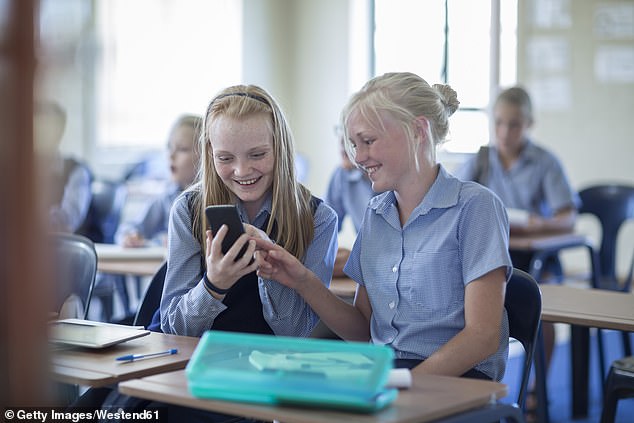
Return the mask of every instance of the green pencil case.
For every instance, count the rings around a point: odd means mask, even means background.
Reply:
[[[189,389],[193,396],[202,398],[281,405],[289,405],[341,409],[368,413],[381,409],[395,400],[399,391],[395,389],[384,389],[390,371],[393,367],[393,351],[389,347],[357,342],[262,335],[214,331],[207,331],[203,336],[186,368]]]

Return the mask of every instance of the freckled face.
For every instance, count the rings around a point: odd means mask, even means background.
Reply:
[[[379,113],[386,131],[375,130],[361,114],[355,111],[348,117],[348,133],[355,152],[355,160],[366,172],[372,183],[372,191],[379,192],[390,190],[397,191],[415,176],[416,172],[414,161],[409,152],[409,141],[405,132],[399,123],[387,113]]]
[[[274,156],[272,130],[269,116],[265,114],[260,114],[242,119],[236,119],[222,115],[214,121],[210,129],[211,150],[216,171],[223,182],[244,204],[247,209],[259,210],[266,196],[272,185],[275,160]]]

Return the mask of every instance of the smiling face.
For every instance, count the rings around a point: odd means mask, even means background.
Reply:
[[[376,192],[381,192],[389,190],[399,191],[418,178],[414,160],[410,153],[410,141],[400,123],[386,112],[379,113],[384,129],[377,128],[377,125],[372,125],[358,110],[352,112],[347,121],[348,134],[355,153],[355,161],[367,174],[372,183],[372,189]]]
[[[275,160],[274,156],[272,131],[269,116],[262,114],[257,114],[242,119],[238,119],[227,116],[219,116],[212,124],[210,130],[211,149],[212,157],[216,172],[225,185],[242,201],[249,215],[254,215],[260,208],[272,185],[274,173]]]

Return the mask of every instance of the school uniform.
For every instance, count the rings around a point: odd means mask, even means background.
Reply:
[[[215,298],[207,291],[203,279],[205,269],[204,254],[198,241],[193,235],[188,190],[176,200],[170,218],[168,240],[169,251],[168,266],[160,311],[162,332],[192,336],[201,336],[204,331],[213,328],[227,330],[304,337],[310,335],[318,321],[318,317],[301,296],[291,289],[275,281],[260,278],[253,272],[248,276],[252,281],[238,281],[222,301]],[[337,248],[336,214],[320,200],[314,211],[314,237],[307,249],[303,262],[325,285],[329,286]],[[271,213],[271,199],[269,195],[251,223],[242,202],[238,201],[237,208],[242,221],[264,229]],[[234,289],[240,292],[229,298]],[[244,302],[249,301],[248,307]]]
[[[464,305],[465,286],[472,281],[497,268],[505,267],[508,281],[513,267],[508,252],[508,219],[502,202],[492,192],[473,182],[462,182],[448,173],[441,165],[438,176],[421,202],[414,210],[405,225],[401,226],[394,191],[389,191],[372,198],[364,217],[364,222],[343,271],[366,289],[372,309],[370,326],[372,343],[392,346],[396,359],[424,360],[455,336],[465,326]],[[505,310],[501,322],[500,343],[495,353],[475,366],[476,370],[499,382],[503,377],[508,353],[508,322]]]
[[[133,233],[137,233],[145,239],[149,245],[164,245],[167,239],[167,235],[169,216],[171,208],[175,200],[183,191],[177,183],[170,183],[164,193],[147,204],[145,208],[132,220],[122,224],[115,235],[115,240],[118,244],[122,244],[125,236]]]
[[[356,169],[347,170],[339,166],[334,172],[331,177],[324,200],[336,212],[338,219],[338,230],[341,230],[343,221],[346,216],[350,216],[354,226],[357,231],[360,229],[368,202],[375,194],[372,188],[371,181],[364,175],[363,171]]]

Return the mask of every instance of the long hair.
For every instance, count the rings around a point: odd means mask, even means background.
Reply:
[[[265,232],[270,235],[276,222],[277,226],[275,241],[301,261],[314,235],[314,220],[310,204],[311,196],[310,192],[296,180],[295,173],[293,137],[282,111],[273,98],[262,88],[252,85],[238,85],[224,89],[210,101],[203,119],[203,130],[200,138],[201,164],[199,174],[199,181],[192,189],[198,192],[193,201],[193,224],[194,234],[199,241],[203,250],[205,249],[204,235],[207,225],[204,210],[208,205],[236,204],[237,198],[220,178],[215,167],[210,135],[213,122],[221,116],[225,116],[239,120],[262,114],[269,117],[273,143],[273,150],[275,162],[271,190],[272,203],[271,214]]]
[[[342,111],[342,123],[345,129],[345,146],[348,154],[352,159],[354,155],[347,131],[347,121],[352,112],[356,111],[378,131],[386,131],[379,112],[386,111],[399,121],[410,142],[410,153],[415,159],[417,170],[419,166],[416,154],[415,133],[415,122],[417,118],[422,116],[428,121],[426,136],[432,161],[435,161],[435,150],[438,145],[443,142],[448,132],[448,118],[457,110],[459,103],[456,92],[448,85],[438,84],[431,86],[422,78],[412,73],[402,72],[398,73],[388,73],[374,78],[367,82],[360,91],[353,95]]]

